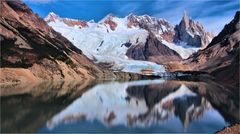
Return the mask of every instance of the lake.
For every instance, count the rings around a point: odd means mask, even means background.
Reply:
[[[72,132],[87,133],[119,133],[117,132],[125,133],[129,132],[136,133],[158,133],[163,132],[167,133],[182,132],[213,133],[224,128],[232,124],[239,123],[239,88],[227,87],[211,80],[200,81],[182,80],[173,80],[155,79],[153,80],[148,80],[130,81],[126,82],[120,81],[96,82],[86,85],[80,82],[58,82],[54,83],[50,82],[37,84],[8,86],[1,88],[1,132],[10,132],[53,133],[57,132],[68,133]]]

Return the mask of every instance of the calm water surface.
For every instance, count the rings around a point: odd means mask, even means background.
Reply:
[[[99,132],[105,133],[126,132],[144,132],[149,133],[153,132],[157,133],[162,132],[198,132],[213,133],[231,124],[239,122],[239,93],[238,89],[227,88],[214,82],[200,82],[188,81],[166,80],[161,79],[157,80],[145,80],[126,82],[119,82],[115,81],[90,85],[83,89],[80,83],[66,83],[50,84],[52,83],[23,87],[11,87],[19,94],[15,94],[9,89],[1,89],[3,94],[1,98],[1,132],[25,132],[44,133],[48,132],[52,133],[57,132],[80,132],[84,133]]]

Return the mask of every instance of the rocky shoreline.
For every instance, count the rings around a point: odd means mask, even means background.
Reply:
[[[225,127],[222,131],[221,129],[218,133],[217,131],[217,134],[239,134],[240,132],[240,124],[236,124],[229,127]]]

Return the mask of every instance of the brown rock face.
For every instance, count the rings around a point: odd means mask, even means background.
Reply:
[[[222,130],[216,133],[219,134],[231,134],[229,133],[235,134],[240,133],[240,124],[236,124],[234,125],[233,125],[229,127],[227,127]]]
[[[166,20],[154,18],[147,15],[139,16],[137,16],[132,14],[127,17],[128,19],[128,26],[129,28],[134,27],[139,27],[144,29],[148,31],[149,35],[145,44],[140,43],[137,45],[132,45],[128,50],[126,54],[128,57],[137,60],[145,60],[153,62],[160,64],[164,64],[169,62],[172,61],[179,61],[182,59],[179,54],[165,45],[160,42],[159,40],[165,40],[169,42],[173,42],[174,33],[173,26],[170,25]]]
[[[114,16],[112,14],[108,14],[106,17],[106,18],[103,22],[104,24],[109,25],[110,29],[113,31],[116,29],[117,25],[117,23],[113,21]]]
[[[188,60],[188,62],[194,70],[202,70],[207,71],[213,75],[219,80],[239,87],[239,56],[240,48],[239,50],[240,40],[240,12],[238,11],[235,16],[234,18],[229,24],[225,25],[224,29],[217,35],[207,47],[207,48],[192,55]]]
[[[9,80],[22,81],[22,79],[16,78],[22,76],[27,80],[24,81],[30,81],[31,79],[38,80],[43,80],[52,79],[56,80],[65,79],[87,79],[95,77],[93,72],[97,73],[101,73],[101,70],[85,57],[80,50],[70,43],[67,39],[63,37],[46,24],[46,22],[33,13],[25,4],[19,1],[1,1],[1,10],[0,27],[3,31],[0,33],[1,43],[1,73],[4,77],[2,77],[1,82],[5,82]],[[4,70],[9,70],[14,78],[8,76],[9,73]],[[20,70],[17,68],[25,68],[25,70]]]
[[[69,26],[73,27],[74,26],[79,26],[79,28],[88,27],[88,26],[87,22],[78,20],[71,19],[65,18],[61,18],[57,15],[55,13],[51,12],[52,13],[49,13],[47,17],[46,16],[45,20],[47,23],[51,22],[60,21],[64,23]]]
[[[78,21],[74,20],[63,19],[63,22],[69,26],[73,26],[71,27],[75,26],[79,26],[80,28],[87,27],[88,27],[87,22],[83,21],[76,20]]]
[[[187,45],[198,47],[203,47],[205,48],[210,42],[213,37],[213,34],[210,33],[205,31],[201,23],[199,22],[195,23],[193,20],[189,19],[189,18],[186,12],[185,12],[183,17],[179,25],[176,25],[175,30],[174,42],[177,42],[182,41],[187,43]]]
[[[111,17],[107,19],[103,22],[103,23],[107,25],[109,25],[110,29],[114,31],[116,29],[117,25],[112,19],[112,17]]]
[[[154,62],[159,64],[163,64],[167,63],[171,61],[180,61],[181,59],[180,55],[176,52],[173,50],[172,50],[163,44],[152,34],[150,34],[145,44],[143,44],[139,43],[139,44],[134,46],[132,45],[128,50],[126,54],[129,57],[136,60],[146,60]]]

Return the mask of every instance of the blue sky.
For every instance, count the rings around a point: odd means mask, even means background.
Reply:
[[[118,17],[123,17],[129,14],[129,13],[133,13],[137,15],[141,15],[146,14],[159,18],[163,18],[167,20],[173,24],[179,23],[183,15],[184,10],[188,12],[191,18],[197,21],[200,21],[207,30],[216,34],[223,28],[225,24],[231,21],[236,11],[239,10],[239,0],[120,0],[58,0],[23,0],[33,11],[43,18],[50,12],[54,12],[60,16],[63,17],[78,19],[83,20],[90,20],[94,19],[96,22],[100,20],[108,14],[111,13]]]

